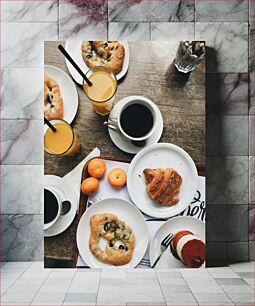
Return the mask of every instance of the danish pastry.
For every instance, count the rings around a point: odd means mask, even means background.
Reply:
[[[125,50],[123,46],[120,42],[116,41],[83,41],[81,47],[82,55],[85,62],[88,67],[92,69],[99,66],[103,66],[104,67],[115,74],[119,73],[122,69],[125,55]]]
[[[118,266],[127,264],[131,260],[134,249],[135,243],[135,237],[132,230],[125,222],[121,220],[116,216],[107,212],[102,214],[97,214],[93,215],[90,219],[90,224],[91,232],[89,242],[89,247],[92,253],[102,262]],[[107,242],[106,246],[104,250],[100,248],[99,243],[100,237],[106,238]]]
[[[44,77],[44,115],[48,120],[57,119],[63,119],[64,110],[63,107],[63,102],[60,91],[60,88],[57,82],[48,76],[46,74]]]
[[[166,206],[176,205],[179,201],[179,195],[180,187],[182,183],[182,177],[178,172],[171,168],[164,168],[150,169],[148,168],[143,170],[147,185],[147,192],[152,200],[161,205]]]

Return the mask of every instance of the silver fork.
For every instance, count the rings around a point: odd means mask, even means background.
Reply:
[[[152,268],[154,268],[158,262],[162,255],[167,249],[171,242],[173,237],[173,234],[171,233],[165,237],[162,241],[160,247],[160,252],[161,252],[160,254],[152,266]]]

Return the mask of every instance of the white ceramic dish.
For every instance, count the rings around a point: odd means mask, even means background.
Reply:
[[[44,73],[55,80],[58,84],[59,85],[64,107],[64,115],[63,119],[69,123],[70,125],[71,123],[75,117],[78,109],[78,96],[76,88],[72,80],[65,72],[58,68],[53,66],[48,65],[44,65]]]
[[[192,159],[188,154],[188,153],[181,148],[175,145],[167,143],[159,143],[147,147],[140,151],[133,159],[129,167],[127,178],[127,186],[130,197],[137,207],[146,214],[158,218],[166,218],[173,217],[187,208],[192,201],[197,189],[198,183],[198,175],[196,167]],[[155,203],[148,195],[146,189],[146,183],[143,171],[146,168],[174,168],[182,177],[182,182],[179,195],[180,200],[178,204],[170,206],[161,206]]]
[[[71,186],[62,178],[57,176],[51,175],[45,175],[44,178],[44,187],[47,187],[47,189],[55,191],[59,196],[61,201],[67,200],[71,202],[71,207],[70,211],[66,214],[64,215],[60,215],[57,221],[49,228],[44,231],[44,236],[46,237],[50,237],[55,236],[61,233],[67,229],[71,224],[75,217],[78,205],[78,199],[75,192]]]
[[[76,40],[67,40],[65,44],[65,48],[66,50],[85,74],[86,74],[89,69],[89,68],[84,61],[82,55],[81,51],[81,47],[82,41]],[[117,74],[116,75],[117,80],[119,80],[127,73],[129,64],[129,50],[128,43],[125,41],[120,41],[123,45],[125,49],[125,56],[122,70]],[[77,72],[70,62],[66,59],[65,59],[67,67],[69,71],[73,78],[78,84],[83,85],[83,80],[79,73]]]
[[[170,219],[163,224],[158,230],[152,240],[150,246],[150,261],[152,266],[160,254],[160,245],[162,241],[169,233],[173,233],[177,232],[181,230],[187,230],[193,232],[193,234],[198,236],[201,240],[205,242],[205,223],[196,218],[184,216],[175,217]],[[169,247],[163,254],[157,264],[155,269],[159,269],[182,268],[189,268],[184,265],[181,261],[175,258],[172,254]],[[205,263],[201,266],[205,268]]]
[[[77,244],[80,255],[84,261],[89,267],[94,268],[113,268],[117,269],[132,268],[136,267],[143,257],[147,249],[148,243],[148,236],[147,227],[143,216],[139,210],[131,203],[125,200],[121,199],[114,198],[110,198],[99,201],[86,210],[82,216],[79,223],[77,230]],[[127,223],[132,229],[136,238],[135,247],[131,261],[128,264],[120,266],[115,266],[104,263],[97,259],[92,253],[89,248],[90,226],[90,217],[98,213],[110,213],[114,214]],[[99,245],[104,248],[106,241],[103,245]]]
[[[155,130],[151,136],[147,139],[144,147],[140,147],[136,146],[129,140],[125,137],[118,131],[113,130],[109,128],[108,129],[109,134],[112,141],[119,149],[123,151],[131,154],[135,154],[142,150],[143,148],[156,143],[159,141],[163,131],[163,120],[162,115],[157,105],[147,98],[142,96],[129,96],[127,97],[122,99],[116,103],[116,104],[112,110],[109,117],[109,124],[111,118],[117,118],[120,111],[123,105],[128,102],[137,99],[144,100],[150,103],[154,109],[157,117],[157,125]]]

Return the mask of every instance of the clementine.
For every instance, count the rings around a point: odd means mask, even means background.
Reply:
[[[125,171],[123,169],[119,168],[115,168],[111,170],[108,175],[108,180],[110,184],[114,187],[118,188],[124,186],[126,184],[126,180],[127,176]]]
[[[91,195],[95,193],[98,190],[99,186],[99,182],[96,178],[90,177],[88,178],[83,180],[82,184],[81,185],[81,189],[83,193],[87,195]]]
[[[93,158],[95,159],[90,160],[88,164],[88,172],[90,175],[91,176],[98,179],[99,178],[103,177],[106,171],[106,165],[104,161],[102,159],[98,158]]]

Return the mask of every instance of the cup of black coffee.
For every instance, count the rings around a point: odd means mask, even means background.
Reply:
[[[146,98],[141,96],[135,96],[133,100],[129,101],[123,105],[119,113],[117,118],[110,118],[111,122],[121,133],[124,137],[134,142],[143,142],[151,136],[155,130],[157,123],[157,119],[156,115],[155,106],[153,102]]]
[[[48,229],[50,227],[56,222],[60,215],[62,208],[61,202],[56,192],[48,189],[44,188],[44,230]]]

